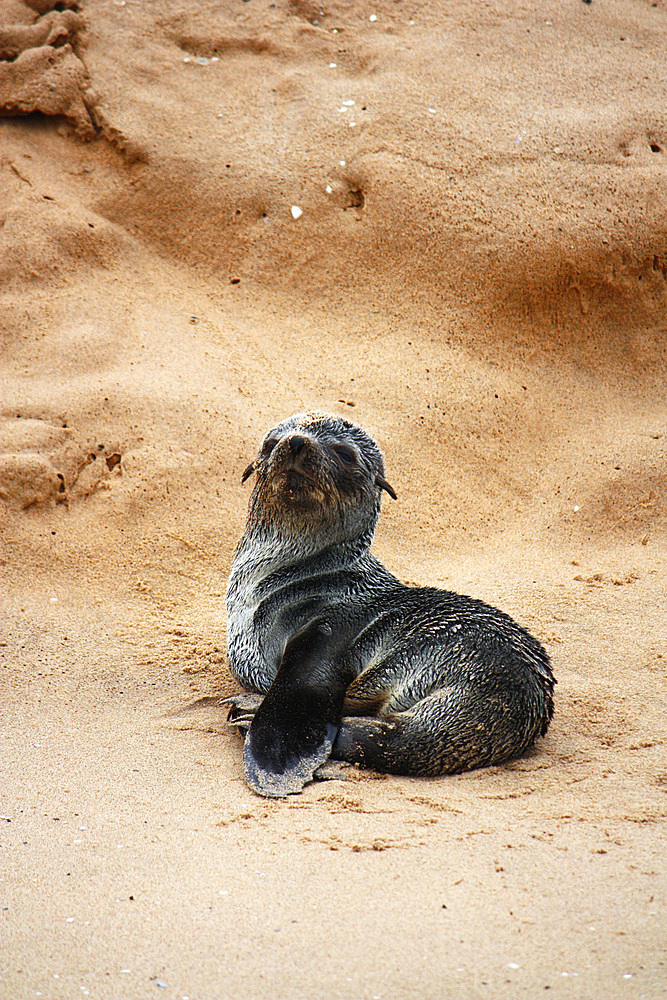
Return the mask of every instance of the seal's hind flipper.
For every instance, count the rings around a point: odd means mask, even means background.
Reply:
[[[331,627],[320,619],[312,622],[287,644],[276,678],[255,715],[245,740],[243,756],[245,781],[259,794],[271,797],[281,797],[300,792],[304,786],[314,778],[316,771],[330,756],[338,728],[346,686],[345,672],[334,665],[340,636],[333,637]]]
[[[336,760],[330,758],[318,767],[314,773],[313,778],[316,781],[325,781],[334,780],[349,781],[351,777],[351,773],[353,765],[347,762]]]

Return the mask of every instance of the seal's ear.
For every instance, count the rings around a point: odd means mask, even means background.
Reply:
[[[385,490],[395,501],[398,498],[394,490],[391,486],[386,480],[379,476],[376,476],[376,485],[380,487],[381,490]]]
[[[255,464],[253,461],[245,470],[241,478],[241,483],[245,483],[246,481],[252,474],[255,470]]]

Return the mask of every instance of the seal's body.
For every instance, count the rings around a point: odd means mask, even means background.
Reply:
[[[514,758],[545,733],[553,712],[553,677],[546,652],[534,638],[503,613],[479,601],[437,589],[402,585],[369,551],[384,490],[396,497],[385,478],[382,456],[374,441],[360,428],[343,419],[323,414],[298,414],[282,422],[267,435],[259,455],[243,476],[257,472],[246,528],[235,555],[227,591],[229,664],[233,675],[247,689],[267,696],[264,700],[235,698],[231,716],[236,725],[250,725],[244,749],[245,778],[261,794],[282,795],[299,790],[329,756],[394,774],[435,775],[462,771]]]

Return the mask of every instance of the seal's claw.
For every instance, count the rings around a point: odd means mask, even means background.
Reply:
[[[239,729],[244,733],[248,730],[254,719],[254,713],[250,713],[232,708],[228,714],[227,720],[228,724]]]
[[[253,712],[257,711],[265,696],[262,695],[246,692],[240,692],[220,700],[219,705],[229,705],[234,708],[246,709]]]
[[[227,721],[229,725],[237,727],[241,731],[245,733],[253,721],[256,712],[263,700],[263,696],[249,693],[240,693],[224,699],[220,704],[229,706]]]

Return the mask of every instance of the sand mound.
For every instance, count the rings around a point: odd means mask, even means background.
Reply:
[[[73,10],[54,10],[56,2],[19,3],[11,0],[0,9],[0,115],[28,115],[36,113],[63,118],[72,123],[81,136],[90,137],[96,133],[90,111],[95,102],[94,94],[90,91],[84,66],[75,51],[84,22],[82,16]],[[77,7],[75,0],[67,0],[64,4],[58,3],[58,7]]]

